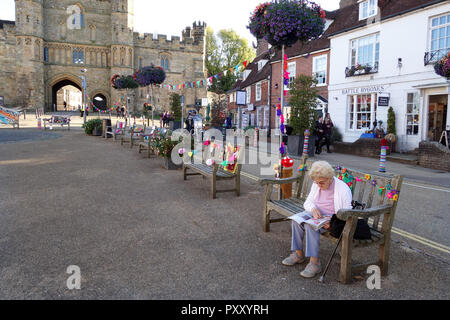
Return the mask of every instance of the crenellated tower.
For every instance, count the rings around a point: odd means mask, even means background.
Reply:
[[[16,101],[18,107],[27,108],[37,108],[44,107],[45,95],[44,88],[43,41],[44,36],[43,19],[43,0],[15,0],[16,16],[16,50],[17,54],[16,59]]]
[[[111,76],[115,74],[128,75],[132,74],[134,71],[134,20],[134,0],[111,0],[111,26],[112,30],[111,57]],[[116,90],[112,90],[111,93],[112,101],[117,102],[121,97],[121,93]],[[133,103],[133,94],[129,95]]]

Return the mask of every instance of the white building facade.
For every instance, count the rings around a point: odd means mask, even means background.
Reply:
[[[359,19],[368,19],[364,25],[333,34],[329,37],[331,41],[329,99],[329,112],[335,125],[342,133],[344,142],[354,142],[364,133],[373,128],[373,121],[382,121],[382,126],[387,129],[388,108],[392,106],[396,116],[397,150],[403,152],[417,149],[420,141],[438,141],[443,130],[450,130],[450,111],[447,106],[450,99],[450,82],[435,73],[433,63],[440,57],[450,52],[450,1],[432,1],[416,8],[384,17],[375,0],[358,1]]]

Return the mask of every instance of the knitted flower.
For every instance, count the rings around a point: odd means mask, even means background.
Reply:
[[[367,181],[371,179],[371,175],[370,174],[366,174],[365,177],[365,178]]]

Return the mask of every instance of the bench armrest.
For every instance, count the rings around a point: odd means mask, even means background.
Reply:
[[[360,218],[367,218],[384,214],[392,212],[391,211],[393,206],[389,204],[385,205],[383,205],[371,208],[363,209],[365,210],[357,209],[342,209],[337,212],[337,217],[341,220],[345,221],[349,218],[351,217]]]
[[[297,177],[283,178],[267,178],[259,179],[259,185],[263,186],[266,185],[280,185],[285,184],[298,182],[300,178],[300,176],[295,176]]]

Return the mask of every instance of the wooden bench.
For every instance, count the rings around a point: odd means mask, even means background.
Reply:
[[[206,158],[201,161],[203,163],[195,163],[200,161],[194,161],[191,163],[183,163],[183,179],[187,181],[187,176],[200,175],[207,178],[211,181],[211,195],[212,199],[216,199],[216,193],[227,192],[235,192],[235,196],[240,196],[240,173],[242,164],[238,163],[240,151],[238,149],[236,156],[234,172],[232,172],[225,170],[221,163],[215,163],[211,166],[206,164],[205,162],[212,153],[206,152]],[[234,189],[218,190],[216,186],[217,182],[223,180],[234,180]],[[219,158],[224,159],[223,154],[226,160],[227,153],[222,148]],[[188,169],[194,172],[192,173],[187,173]]]
[[[117,121],[114,129],[113,132],[114,141],[118,141],[116,140],[120,137],[121,138],[128,129],[127,127],[127,123],[124,121]]]
[[[44,130],[48,129],[47,128],[47,124],[49,125],[50,129],[53,129],[53,126],[58,125],[60,125],[62,129],[64,125],[66,125],[68,129],[68,131],[70,131],[70,127],[71,115],[63,116],[56,115],[52,115],[52,117],[43,119],[44,125]]]
[[[158,128],[154,127],[147,127],[144,132],[139,141],[137,144],[139,149],[139,153],[142,153],[143,151],[147,151],[147,155],[149,159],[153,153],[154,155],[155,153],[154,149],[152,146],[152,140],[155,136],[157,134],[160,132],[164,132]],[[163,129],[165,134],[166,130],[167,129]]]
[[[339,281],[346,284],[351,282],[352,271],[364,269],[371,265],[378,265],[381,270],[381,275],[385,276],[388,272],[391,232],[398,201],[391,200],[386,196],[389,192],[386,187],[380,194],[380,187],[391,186],[391,189],[400,191],[403,177],[398,175],[394,176],[369,173],[371,177],[369,181],[365,179],[366,173],[346,168],[351,177],[358,177],[360,181],[352,180],[353,187],[352,191],[353,199],[365,205],[365,209],[339,210],[336,217],[346,222],[343,233],[340,252],[341,262]],[[263,216],[263,232],[270,232],[270,223],[285,221],[290,221],[287,217],[304,210],[303,205],[309,193],[313,182],[304,170],[296,177],[281,179],[261,179],[260,184],[266,186]],[[352,248],[357,247],[366,247],[368,246],[378,246],[378,260],[374,262],[352,266]],[[281,184],[296,183],[294,195],[289,199],[272,199],[273,186]],[[370,225],[372,240],[357,240],[353,239],[358,219],[363,219],[367,220],[371,218]],[[306,164],[306,169],[311,168],[313,161],[302,158],[301,164]],[[331,236],[328,232],[321,234],[335,243],[339,240]],[[271,219],[271,211],[281,214],[283,218]],[[372,185],[372,180],[376,180],[376,186]],[[382,222],[380,227],[380,217]]]
[[[130,143],[130,149],[131,147],[132,149],[136,142],[140,140],[141,136],[145,130],[145,125],[142,125],[137,124],[130,126],[130,127],[127,131],[126,129],[124,133],[121,137],[121,146],[125,143]]]

